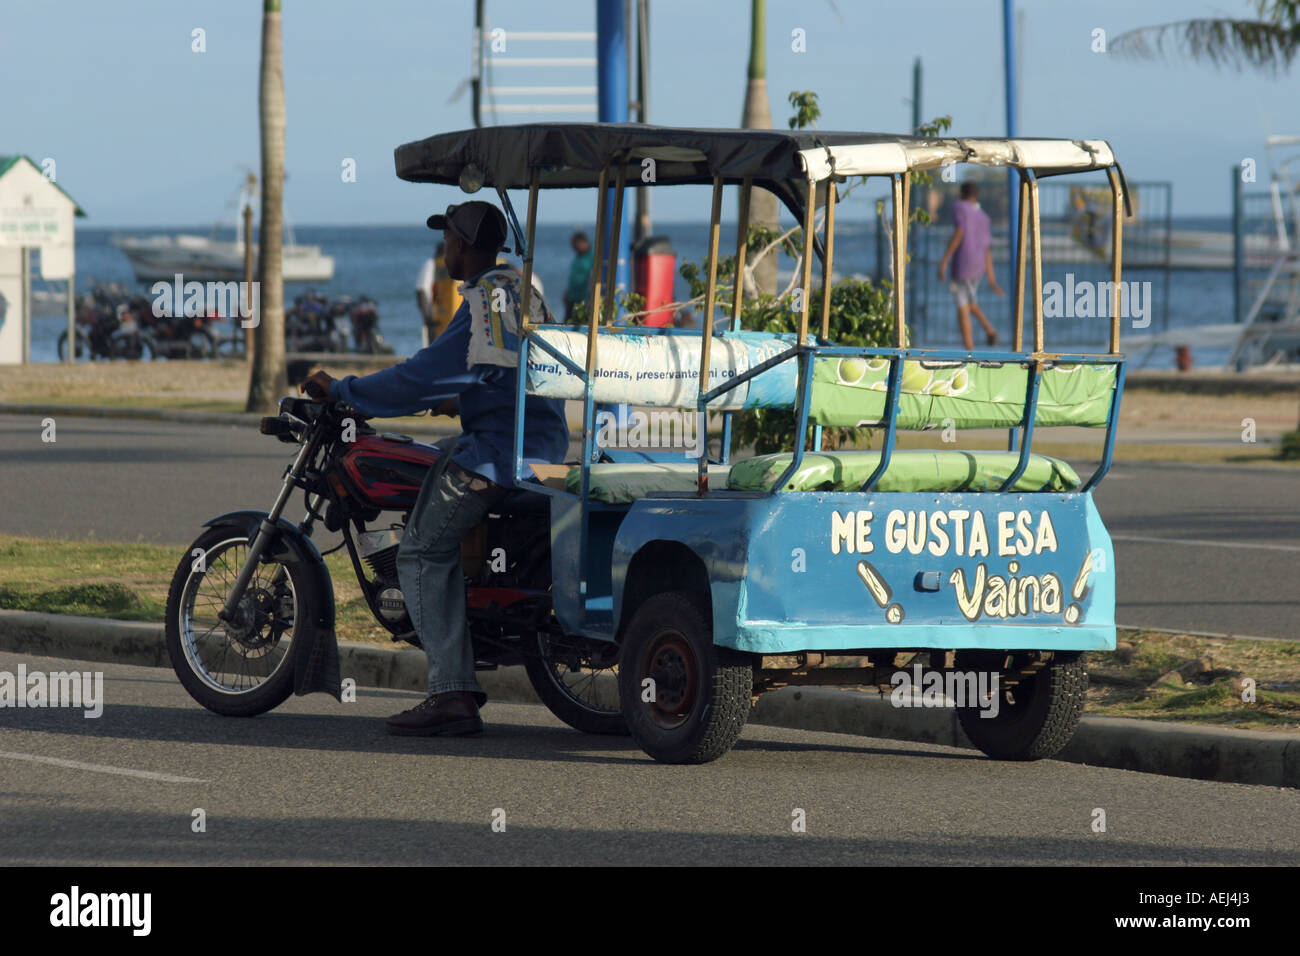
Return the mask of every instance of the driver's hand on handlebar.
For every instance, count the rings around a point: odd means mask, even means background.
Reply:
[[[323,370],[317,370],[299,385],[300,392],[307,394],[314,402],[323,403],[329,401],[330,388],[335,379]]]

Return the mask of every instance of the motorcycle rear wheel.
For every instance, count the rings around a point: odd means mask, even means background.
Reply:
[[[240,602],[235,622],[225,624],[216,617],[252,543],[244,530],[226,526],[209,529],[191,544],[173,576],[167,603],[166,644],[175,673],[190,695],[207,709],[226,716],[254,716],[273,709],[289,697],[293,689],[296,657],[310,623],[318,618],[319,603],[327,597],[316,592],[307,576],[295,564],[260,563]]]
[[[525,669],[533,688],[552,714],[574,729],[590,734],[619,736],[630,733],[620,704],[617,679],[618,645],[586,641],[580,638],[556,638],[539,633],[535,639],[536,654],[525,656]]]

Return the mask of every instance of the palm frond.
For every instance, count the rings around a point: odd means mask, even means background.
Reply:
[[[1108,44],[1109,52],[1138,59],[1151,59],[1173,55],[1237,70],[1248,68],[1272,75],[1288,70],[1300,49],[1300,26],[1253,20],[1193,19],[1168,24],[1139,28],[1114,37]]]

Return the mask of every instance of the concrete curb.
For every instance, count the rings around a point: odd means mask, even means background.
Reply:
[[[0,651],[95,662],[166,668],[171,669],[163,624],[0,609]],[[340,674],[355,679],[359,687],[423,692],[427,685],[427,670],[424,653],[413,648],[393,649],[349,642],[339,642]],[[478,673],[479,680],[488,696],[500,700],[540,703],[521,667]]]
[[[0,403],[0,414],[27,415],[48,415],[57,414],[80,417],[164,421],[198,424],[213,424],[257,427],[262,416],[250,413],[227,413],[205,412],[176,409],[160,409],[80,405],[23,403],[7,403]]]
[[[227,413],[205,412],[175,409],[160,409],[53,404],[45,405],[30,403],[0,403],[0,414],[83,417],[113,419],[161,421],[195,424],[225,425],[257,428],[263,416],[255,413]],[[446,425],[405,424],[401,425],[401,431],[419,435],[446,436],[460,433],[457,427]]]
[[[257,428],[263,415],[253,413],[229,413],[207,412],[177,409],[158,409],[112,406],[107,407],[83,405],[22,403],[0,402],[0,414],[46,416],[59,414],[71,417],[85,417],[107,419],[162,421],[196,424],[226,425]],[[460,434],[460,429],[452,425],[411,423],[403,423],[385,427],[377,427],[377,431],[396,431],[409,434],[442,437]],[[582,433],[582,417],[570,417],[568,423],[571,433]],[[710,432],[710,437],[716,437],[721,432]]]
[[[1300,376],[1293,373],[1257,372],[1240,374],[1215,371],[1132,370],[1125,375],[1125,390],[1149,390],[1185,394],[1283,394],[1300,392]]]
[[[1071,743],[1055,758],[1076,763],[1196,779],[1300,789],[1300,737],[1131,719],[1085,716]],[[883,698],[852,690],[789,687],[763,695],[751,714],[751,723],[792,729],[839,733],[970,748],[952,709],[896,708]],[[0,651],[98,662],[169,668],[163,625],[0,609]],[[342,676],[354,678],[360,687],[422,692],[426,686],[425,655],[414,649],[398,650],[345,642],[339,643]],[[482,688],[494,700],[539,703],[522,666],[479,673]]]

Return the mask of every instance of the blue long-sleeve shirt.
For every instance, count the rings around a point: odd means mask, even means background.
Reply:
[[[450,323],[435,341],[398,365],[363,377],[349,376],[331,383],[330,398],[344,402],[366,417],[396,417],[434,408],[457,396],[463,432],[451,459],[464,468],[506,487],[513,485],[513,447],[518,369],[486,364],[466,366],[471,333],[469,305],[463,301]],[[529,395],[525,399],[524,460],[531,463],[562,463],[568,453],[569,437],[564,401]]]

